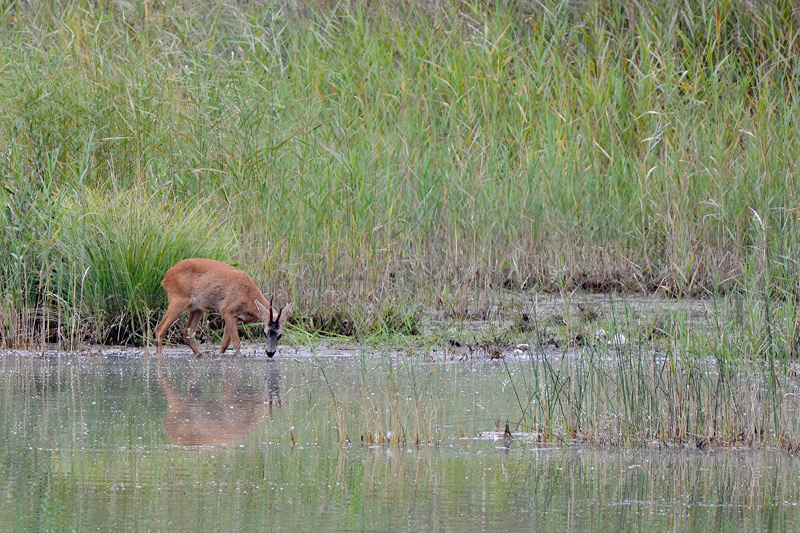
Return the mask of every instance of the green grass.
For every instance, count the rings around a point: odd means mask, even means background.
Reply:
[[[76,310],[81,316],[92,317],[91,323],[96,329],[94,339],[116,342],[141,341],[151,337],[151,331],[166,306],[166,294],[160,283],[166,270],[181,259],[194,254],[230,262],[236,236],[227,233],[220,219],[207,215],[205,205],[186,206],[180,203],[163,204],[156,198],[133,189],[112,196],[88,194],[68,206],[54,250],[60,261],[54,265],[59,280],[66,280],[56,288],[62,301],[73,302],[73,294],[79,294],[81,307]]]
[[[159,301],[154,292],[169,260],[187,255],[227,256],[281,299],[293,299],[308,317],[338,310],[367,335],[397,321],[387,314],[402,306],[437,308],[456,313],[498,289],[659,291],[671,296],[712,294],[746,303],[746,313],[759,314],[758,336],[774,321],[797,322],[783,306],[798,299],[797,91],[800,69],[797,14],[791,2],[547,2],[295,2],[92,2],[76,0],[58,3],[2,3],[0,30],[0,236],[5,250],[0,275],[3,345],[42,341],[135,341],[146,337]],[[194,244],[171,245],[169,258],[153,249],[131,263],[124,249],[138,248],[135,232],[118,238],[103,226],[120,219],[146,228],[149,243],[174,243],[160,231],[183,221],[195,228],[175,230]]]

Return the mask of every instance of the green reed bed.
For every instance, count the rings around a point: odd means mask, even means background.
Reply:
[[[467,346],[441,348],[438,343],[412,342],[399,353],[390,350],[379,357],[361,354],[356,381],[342,382],[342,361],[325,359],[325,347],[312,347],[314,366],[320,381],[315,394],[327,400],[326,409],[315,409],[315,422],[325,421],[330,436],[343,444],[387,445],[404,444],[440,444],[452,436],[473,437],[477,433],[502,441],[505,426],[513,433],[510,441],[633,447],[761,448],[800,451],[800,381],[785,322],[774,320],[765,328],[762,316],[734,316],[745,306],[752,310],[759,306],[733,301],[611,300],[603,305],[577,304],[566,298],[541,315],[534,311],[527,330],[520,333],[514,323],[487,333],[493,340],[486,342],[475,330],[436,330],[434,334],[463,341]],[[460,372],[474,372],[492,379],[445,378]],[[490,399],[502,399],[504,408],[483,409]],[[296,428],[296,436],[309,431]],[[776,317],[786,309],[776,307]],[[726,320],[724,329],[716,322]]]
[[[533,438],[545,442],[587,442],[592,444],[634,446],[690,445],[702,448],[709,446],[731,446],[779,448],[797,452],[799,429],[796,420],[798,383],[794,378],[780,377],[759,365],[715,364],[711,361],[690,361],[677,359],[670,355],[626,349],[617,351],[603,349],[586,351],[580,358],[521,360],[506,360],[513,392],[519,400],[519,414],[510,421],[512,431],[533,432]]]
[[[256,276],[270,293],[295,300],[308,317],[333,307],[364,330],[373,329],[374,313],[414,304],[449,310],[497,288],[660,291],[670,295],[741,293],[746,301],[794,300],[798,291],[797,152],[798,21],[792,3],[676,2],[403,2],[92,2],[74,0],[57,4],[10,2],[0,12],[0,200],[0,235],[4,250],[1,275],[3,343],[142,340],[158,317],[158,279],[172,260],[189,254],[227,258]],[[95,216],[131,225],[148,243],[133,263]],[[100,251],[109,253],[102,267],[95,262]]]
[[[612,298],[602,306],[563,300],[546,314],[534,311],[523,336],[530,340],[514,357],[505,356],[502,362],[508,377],[505,393],[515,398],[519,411],[509,418],[511,429],[532,434],[532,438],[546,442],[587,442],[595,444],[633,446],[733,446],[779,448],[797,452],[800,427],[797,422],[798,386],[796,358],[797,324],[795,305],[774,305],[771,318],[765,318],[761,302],[742,302],[738,295],[715,300],[659,301],[628,301]],[[512,324],[511,331],[518,330],[518,324]]]

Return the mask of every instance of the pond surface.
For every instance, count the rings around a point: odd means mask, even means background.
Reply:
[[[509,383],[509,366],[495,360],[439,361],[386,355],[279,354],[275,359],[192,359],[184,353],[169,353],[160,360],[139,353],[108,350],[95,356],[4,352],[0,358],[0,530],[309,530],[557,530],[787,530],[798,518],[800,460],[791,454],[757,451],[638,450],[538,445],[520,437],[502,439],[504,424],[517,418],[521,409]]]

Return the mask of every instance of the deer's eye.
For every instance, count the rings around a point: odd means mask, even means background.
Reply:
[[[276,338],[278,340],[280,340],[282,337],[283,336],[282,333],[279,333]]]

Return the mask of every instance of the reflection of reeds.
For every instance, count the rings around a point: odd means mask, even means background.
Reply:
[[[542,439],[628,445],[675,444],[771,446],[784,435],[769,435],[772,401],[762,391],[764,377],[752,368],[720,370],[712,360],[688,364],[664,354],[642,358],[636,350],[597,347],[580,357],[550,355],[547,369],[535,358],[506,358],[505,362],[478,360],[437,365],[398,355],[329,359],[322,376],[319,361],[163,358],[163,371],[184,395],[200,390],[206,398],[224,396],[227,383],[273,396],[280,389],[281,406],[234,446],[204,450],[170,445],[161,426],[168,407],[159,380],[158,361],[144,357],[39,357],[4,355],[0,360],[0,434],[4,497],[0,522],[12,530],[22,530],[40,515],[67,530],[108,523],[109,519],[143,528],[193,530],[238,523],[260,531],[275,523],[318,524],[320,509],[326,510],[326,527],[345,530],[356,523],[399,524],[414,529],[474,526],[479,518],[502,529],[562,527],[568,518],[577,530],[590,530],[617,518],[623,530],[633,512],[646,529],[762,529],[759,525],[787,518],[785,512],[799,498],[797,458],[781,453],[724,453],[690,450],[633,450],[610,446],[545,447],[514,435],[513,442],[474,439],[476,427],[503,430],[505,418],[519,413],[507,379],[514,379],[521,399],[540,389],[536,400],[551,403],[551,408],[528,407],[528,423],[544,428]],[[781,404],[784,434],[796,440],[798,404],[793,398]],[[369,445],[357,445],[369,432],[385,436]],[[351,445],[345,445],[331,425],[339,424]],[[694,432],[700,426],[718,429],[716,435]],[[739,440],[727,438],[726,433],[743,432]],[[781,377],[782,392],[793,390]],[[458,428],[469,425],[463,439]]]
[[[357,381],[352,383],[353,375],[343,376],[337,366],[317,359],[314,366],[324,389],[324,396],[330,401],[322,401],[313,405],[314,422],[309,424],[313,435],[319,435],[320,419],[336,427],[338,440],[341,444],[356,443],[372,445],[422,444],[440,441],[448,436],[447,430],[442,423],[441,416],[444,401],[435,368],[421,370],[412,368],[417,365],[414,358],[405,361],[389,356],[374,358],[362,357]],[[344,377],[346,383],[339,382]]]
[[[342,411],[336,398],[336,394],[325,372],[325,363],[321,363],[318,368],[325,384],[330,397],[336,421],[336,427],[338,434],[339,443],[342,444],[349,442],[349,438],[347,432],[347,428],[344,423],[344,419],[342,416]],[[342,393],[346,396],[347,392],[346,388],[342,389]],[[291,439],[294,439],[293,434]]]

